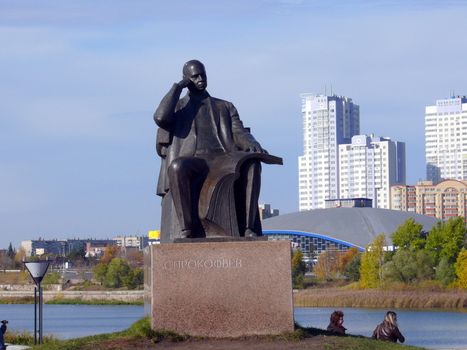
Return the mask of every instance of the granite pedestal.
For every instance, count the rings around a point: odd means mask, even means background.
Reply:
[[[277,334],[294,331],[291,274],[291,260],[290,243],[286,241],[237,241],[235,242],[177,243],[153,245],[146,250],[146,302],[152,318],[152,327],[157,330],[170,330],[183,334],[212,337],[233,337],[253,335]]]

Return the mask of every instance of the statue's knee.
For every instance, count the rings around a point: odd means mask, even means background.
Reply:
[[[180,158],[179,159],[175,159],[170,165],[168,169],[169,175],[176,175],[180,173],[184,167],[184,160]]]
[[[261,162],[256,160],[253,160],[245,165],[243,168],[246,173],[260,174],[261,172]]]
[[[262,166],[261,167],[261,162],[259,161],[254,161],[253,164],[253,168],[256,170],[254,171],[258,171],[261,172]]]

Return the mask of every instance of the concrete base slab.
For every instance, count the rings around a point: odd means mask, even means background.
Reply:
[[[152,327],[157,330],[171,330],[183,334],[212,337],[233,337],[253,335],[277,334],[294,331],[291,274],[291,250],[289,241],[233,241],[235,242],[180,243],[153,245],[146,251],[146,264],[150,264],[151,268],[146,270],[146,288],[152,291],[146,294],[152,318]]]

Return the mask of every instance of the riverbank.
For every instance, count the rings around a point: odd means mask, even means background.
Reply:
[[[370,290],[365,290],[338,288],[313,288],[298,291],[294,293],[294,307],[339,307],[362,308],[414,309],[441,309],[461,311],[467,311],[467,291],[437,291],[415,290],[389,291],[372,289]]]
[[[144,291],[140,290],[130,290],[126,291],[118,290],[109,290],[105,291],[43,291],[43,298],[45,303],[56,304],[79,304],[102,305],[143,305],[143,299]],[[34,303],[33,290],[31,291],[0,291],[0,304],[17,304]]]
[[[234,350],[252,349],[261,350],[281,350],[285,349],[292,350],[338,350],[342,349],[363,350],[370,350],[374,349],[383,350],[422,349],[414,346],[403,346],[392,343],[382,342],[359,336],[346,336],[340,337],[332,336],[324,330],[313,328],[304,328],[298,327],[294,332],[275,336],[255,336],[238,338],[220,339],[190,337],[169,332],[159,332],[151,330],[148,317],[138,321],[125,331],[114,333],[62,341],[53,340],[41,346],[34,347],[33,349],[44,350],[85,350],[104,349],[109,350],[118,349],[122,350],[131,349],[164,349],[197,350],[213,349]]]

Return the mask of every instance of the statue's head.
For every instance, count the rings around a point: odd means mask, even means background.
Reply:
[[[187,86],[191,92],[199,93],[204,91],[207,87],[207,78],[205,68],[201,62],[197,60],[191,60],[186,62],[183,68],[183,77],[190,80],[192,82]]]

